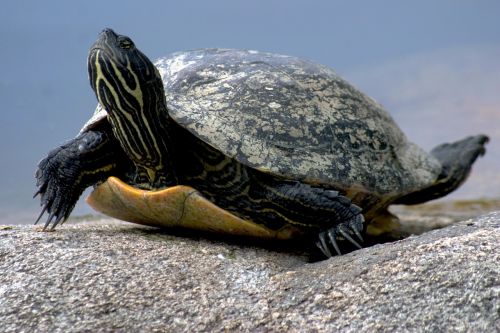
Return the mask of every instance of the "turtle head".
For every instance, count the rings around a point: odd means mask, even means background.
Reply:
[[[117,34],[112,29],[105,29],[100,34],[97,40],[91,48],[88,57],[88,68],[90,82],[100,104],[105,108],[114,133],[125,152],[132,160],[137,167],[137,183],[144,183],[151,187],[165,185],[167,181],[158,180],[168,167],[164,157],[168,155],[169,149],[168,145],[169,135],[166,126],[169,119],[166,109],[165,96],[162,79],[157,69],[151,61],[137,48],[129,37]]]
[[[164,95],[162,80],[158,71],[154,65],[135,45],[129,37],[117,34],[110,28],[103,30],[90,50],[88,58],[88,67],[90,83],[99,101],[113,118],[118,113],[142,112],[146,106],[156,108],[158,105],[146,105],[150,103],[155,103],[163,101]],[[150,99],[155,96],[158,98]]]

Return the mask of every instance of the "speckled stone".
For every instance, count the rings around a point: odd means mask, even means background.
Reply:
[[[305,257],[301,255],[212,239],[173,236],[155,229],[107,220],[84,223],[66,224],[55,232],[40,232],[33,226],[15,226],[0,229],[0,332],[83,332],[236,331],[403,332],[499,332],[500,325],[500,211],[397,242],[374,246],[317,263],[307,263]]]

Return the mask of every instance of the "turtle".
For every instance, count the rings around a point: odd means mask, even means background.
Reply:
[[[127,221],[160,226],[175,226],[270,239],[302,239],[318,247],[327,258],[341,253],[341,246],[361,248],[366,233],[381,233],[392,226],[396,218],[387,209],[390,204],[416,204],[442,197],[463,184],[477,158],[485,153],[486,135],[479,134],[451,143],[442,144],[428,152],[408,140],[391,116],[382,106],[336,74],[332,68],[300,58],[250,50],[222,49],[201,49],[175,53],[161,58],[154,63],[140,51],[130,38],[107,28],[102,31],[89,51],[88,68],[90,83],[98,101],[96,111],[75,138],[52,150],[39,162],[35,176],[42,209],[37,221],[48,214],[44,228],[53,229],[68,218],[78,199],[87,187],[95,187],[87,202],[100,211]]]

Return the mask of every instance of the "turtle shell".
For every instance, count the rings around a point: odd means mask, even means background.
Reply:
[[[397,197],[431,185],[436,179],[442,167],[436,159],[408,140],[389,114],[376,102],[362,93],[340,77],[330,68],[299,58],[247,50],[211,49],[203,49],[172,54],[155,62],[163,79],[168,111],[171,117],[197,137],[229,156],[248,166],[273,175],[348,191],[359,191],[384,196]],[[84,127],[82,132],[106,116],[105,111],[98,107],[96,114]]]
[[[86,199],[87,203],[96,210],[106,215],[126,221],[155,227],[170,228],[179,228],[194,229],[213,233],[255,237],[260,238],[290,239],[302,233],[291,225],[285,226],[278,230],[274,230],[247,220],[242,219],[220,208],[205,198],[196,190],[188,186],[180,185],[157,191],[150,191],[138,189],[127,184],[115,177],[109,177],[107,181],[95,187],[92,193]]]

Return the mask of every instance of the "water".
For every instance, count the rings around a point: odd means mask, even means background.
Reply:
[[[388,1],[383,8],[376,4],[341,1],[322,2],[318,1],[254,1],[250,2],[214,1],[169,2],[163,1],[135,2],[129,5],[122,2],[88,0],[82,3],[59,1],[14,1],[3,3],[0,15],[0,41],[3,49],[0,55],[0,98],[2,105],[0,128],[0,223],[31,223],[38,210],[38,202],[30,198],[35,189],[33,175],[36,163],[52,148],[73,137],[94,109],[96,102],[88,83],[86,68],[87,51],[101,29],[108,27],[131,36],[142,50],[152,58],[176,51],[204,47],[248,48],[305,57],[335,68],[341,75],[386,106],[411,139],[427,149],[443,141],[452,141],[468,135],[483,132],[491,136],[488,154],[480,160],[466,185],[454,194],[454,198],[500,197],[498,169],[500,157],[500,23],[497,18],[500,13],[500,3],[492,1],[471,3],[452,1],[422,1],[409,5],[396,1]],[[75,215],[92,212],[83,202],[75,209]]]

